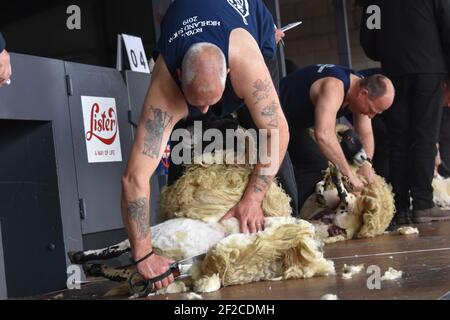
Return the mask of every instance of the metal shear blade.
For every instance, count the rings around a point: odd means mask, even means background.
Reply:
[[[147,296],[155,291],[154,285],[155,283],[164,279],[172,274],[175,280],[190,277],[189,272],[193,264],[204,259],[207,254],[201,254],[196,256],[192,257],[176,262],[170,265],[169,270],[163,274],[151,279],[147,280],[143,279],[139,272],[135,272],[129,277],[128,282],[130,287],[134,294],[136,294],[140,297]]]

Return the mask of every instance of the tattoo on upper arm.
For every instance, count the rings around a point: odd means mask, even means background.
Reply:
[[[156,159],[159,157],[164,130],[172,123],[173,117],[166,112],[156,107],[150,106],[150,115],[148,119],[145,124],[145,128],[146,132],[144,138],[144,147],[143,154],[152,158]]]
[[[272,129],[277,128],[278,128],[279,124],[279,122],[278,105],[276,101],[272,101],[269,105],[264,108],[260,114],[264,117],[270,118],[269,119],[268,127]]]
[[[142,239],[148,236],[150,232],[149,209],[148,198],[140,198],[136,200],[128,203],[128,213],[131,218],[136,224],[138,232],[138,239]]]
[[[253,189],[255,190],[253,191],[258,193],[261,192],[272,183],[272,177],[264,175],[257,175],[257,179]]]
[[[272,84],[271,80],[267,79],[265,80],[257,79],[253,84],[253,86],[254,90],[252,94],[255,99],[255,104],[258,104],[259,102],[268,98],[271,88]]]

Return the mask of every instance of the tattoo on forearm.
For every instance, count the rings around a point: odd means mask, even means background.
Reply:
[[[136,200],[128,203],[128,213],[131,218],[136,224],[138,232],[138,239],[142,239],[148,236],[150,231],[149,210],[148,198],[140,198]]]
[[[279,124],[279,122],[278,105],[276,101],[272,101],[271,104],[264,108],[261,114],[264,117],[270,118],[269,119],[268,127],[272,129],[278,128]]]
[[[143,154],[152,158],[158,159],[160,153],[162,140],[165,128],[166,128],[172,123],[173,117],[168,115],[168,113],[156,107],[150,106],[150,115],[149,119],[145,122],[145,128],[146,132],[144,138],[144,147]]]
[[[271,84],[272,84],[271,80],[265,79],[267,80],[263,80],[259,79],[253,83],[253,86],[254,90],[252,94],[255,99],[255,104],[257,104],[261,101],[268,98],[271,88]]]
[[[272,178],[272,177],[264,175],[257,175],[257,179],[253,189],[254,189],[254,192],[259,193],[261,192],[271,184]]]

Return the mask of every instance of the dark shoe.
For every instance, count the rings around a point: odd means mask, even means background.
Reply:
[[[397,225],[403,225],[412,224],[411,213],[410,211],[400,211],[396,213],[394,218]]]
[[[450,220],[450,210],[444,210],[436,206],[430,209],[418,210],[414,210],[413,213],[413,219],[414,223],[426,223],[435,221],[439,221]]]

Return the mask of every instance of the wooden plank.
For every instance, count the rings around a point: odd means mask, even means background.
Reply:
[[[210,299],[219,300],[244,300],[248,299],[261,300],[316,300],[329,293],[335,294],[341,299],[439,299],[450,291],[450,221],[431,224],[419,225],[420,234],[405,236],[390,234],[372,239],[362,239],[338,243],[326,246],[324,255],[335,260],[337,275],[333,276],[301,280],[293,280],[274,282],[261,282],[245,285],[228,287],[212,293],[201,295],[206,300]],[[363,272],[347,281],[341,278],[343,264],[354,265],[363,264],[367,267],[373,265],[378,266],[383,274],[390,266],[405,273],[401,280],[381,282],[381,289],[370,290],[366,284],[370,275]],[[116,285],[108,281],[102,281],[97,283],[92,283],[79,290],[63,293],[63,299],[84,299],[101,298],[105,292]],[[187,297],[182,294],[173,294],[146,298],[150,300],[181,300]],[[127,299],[128,295],[116,298]],[[48,295],[40,298],[52,298]]]

